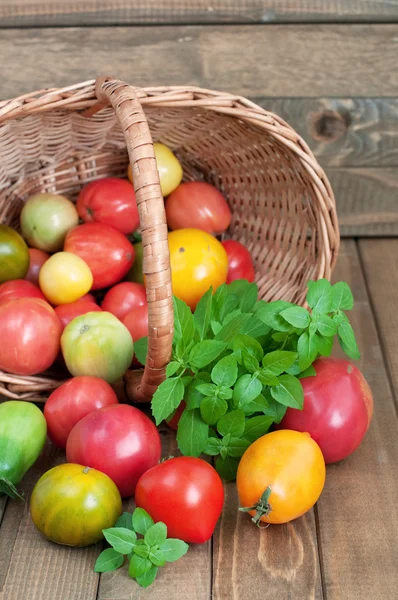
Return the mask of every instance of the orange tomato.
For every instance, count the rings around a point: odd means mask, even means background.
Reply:
[[[60,252],[51,256],[42,266],[39,275],[39,282],[41,290],[50,303],[57,305],[74,302],[84,295],[91,289],[93,282],[93,276],[88,266],[83,259],[76,255],[68,252]]]
[[[185,302],[194,310],[198,301],[212,285],[214,291],[227,280],[228,262],[227,254],[221,243],[211,235],[203,231],[196,229],[187,228],[174,231],[168,234],[171,265],[173,294]]]
[[[316,503],[324,487],[326,470],[323,455],[317,443],[306,433],[287,430],[280,430],[265,435],[253,443],[243,455],[238,468],[236,483],[241,507],[252,516],[252,520],[257,524],[261,521],[268,523],[286,523],[303,515]]]
[[[183,173],[182,167],[179,161],[174,154],[168,147],[161,143],[154,143],[154,149],[160,181],[161,190],[163,196],[168,196],[180,183],[182,179]],[[128,166],[128,177],[133,184],[133,177],[131,165]]]

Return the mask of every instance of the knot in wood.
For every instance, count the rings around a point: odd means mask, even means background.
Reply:
[[[349,119],[347,115],[343,115],[334,110],[326,110],[312,115],[311,132],[312,137],[321,142],[334,142],[346,135],[349,125]]]

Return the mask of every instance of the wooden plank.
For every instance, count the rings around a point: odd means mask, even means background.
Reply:
[[[69,85],[105,73],[110,73],[136,85],[191,84],[239,93],[245,96],[288,97],[398,96],[398,71],[396,67],[398,29],[396,25],[372,25],[305,25],[264,27],[260,26],[190,26],[33,29],[3,30],[0,40],[2,98],[12,97],[41,87]]]
[[[330,180],[336,199],[337,209],[342,236],[348,237],[357,236],[379,236],[398,235],[398,174],[396,168],[364,169],[360,168],[344,169],[325,169]]]
[[[95,561],[100,551],[100,544],[80,549],[57,545],[47,541],[34,527],[29,512],[29,495],[34,485],[43,472],[65,460],[64,454],[56,450],[52,445],[48,444],[37,462],[28,473],[20,486],[26,497],[26,503],[13,500],[8,503],[0,531],[0,600],[52,600],[56,599],[95,600],[99,576],[92,571]]]
[[[88,25],[169,23],[263,23],[308,22],[320,23],[331,22],[398,21],[398,4],[396,0],[319,0],[308,0],[304,3],[297,0],[215,0],[210,3],[206,0],[176,2],[172,0],[101,0],[97,1],[89,0],[83,4],[62,0],[13,0],[0,0],[0,19],[3,26]]]
[[[200,545],[191,545],[187,554],[184,558],[161,569],[154,585],[148,589],[144,590],[128,577],[126,567],[112,573],[101,574],[97,600],[163,600],[168,597],[174,600],[210,600],[211,592],[211,542]],[[162,456],[179,456],[176,444],[175,435],[165,424],[158,429],[162,438]],[[134,500],[131,499],[125,503],[125,510],[134,511]]]
[[[7,498],[6,496],[2,496],[1,498],[0,496],[0,526],[1,524],[6,507],[7,502]]]
[[[398,533],[398,514],[396,507],[398,488],[396,469],[398,462],[398,440],[397,431],[398,421],[385,366],[356,247],[354,241],[347,241],[342,244],[341,253],[334,276],[334,280],[346,280],[352,287],[356,303],[352,316],[352,321],[362,355],[358,365],[365,375],[373,391],[375,406],[373,421],[362,445],[354,454],[341,463],[328,466],[325,489],[317,505],[326,597],[330,600],[358,600],[364,598],[387,600],[396,596],[398,553],[397,539]]]
[[[386,360],[391,376],[392,384],[395,394],[396,404],[398,397],[398,324],[396,306],[396,297],[398,286],[398,239],[387,239],[383,240],[363,240],[359,242],[360,253],[372,304]]]

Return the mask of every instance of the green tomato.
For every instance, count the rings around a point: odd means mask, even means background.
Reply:
[[[125,278],[126,281],[141,283],[144,284],[143,269],[143,247],[142,242],[139,242],[135,244],[134,243],[135,257],[133,265],[130,270],[127,274]]]
[[[11,280],[25,278],[29,268],[30,260],[28,247],[22,237],[13,229],[5,225],[0,225],[0,283]]]
[[[79,217],[75,205],[65,197],[60,195],[43,193],[35,195],[28,199],[21,212],[21,229],[24,237],[32,247],[49,252],[57,252],[63,249],[65,238],[69,230],[78,225]]]
[[[90,312],[72,320],[65,328],[61,338],[61,346],[67,368],[73,376],[89,375],[99,377],[110,383],[114,383],[122,377],[130,365],[132,361],[134,351],[132,338],[128,330],[113,314],[106,312]]]

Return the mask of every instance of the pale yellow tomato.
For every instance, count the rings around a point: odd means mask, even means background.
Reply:
[[[41,290],[49,302],[55,305],[70,303],[75,301],[86,294],[91,289],[93,282],[93,276],[88,266],[83,259],[76,255],[68,252],[59,252],[50,257],[41,268],[39,276],[39,282]]]
[[[154,143],[154,148],[160,180],[160,183],[163,196],[168,196],[181,182],[183,174],[182,166],[177,158],[174,154],[168,147],[161,143]],[[128,177],[132,183],[133,179],[131,165],[128,166]]]

